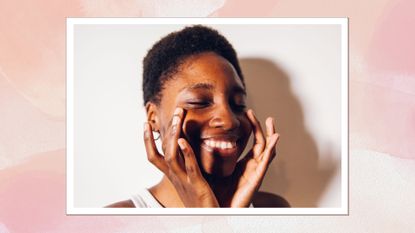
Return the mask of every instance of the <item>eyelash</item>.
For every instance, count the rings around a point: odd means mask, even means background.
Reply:
[[[246,107],[246,105],[235,105],[235,108],[239,111],[245,111]]]
[[[212,104],[208,101],[190,101],[186,103],[191,106],[197,108],[195,109],[200,109],[205,108],[210,106]],[[237,111],[241,111],[241,112],[245,110],[246,109],[246,105],[240,104],[241,105],[233,104],[233,108]]]
[[[189,101],[191,102],[187,102],[187,104],[194,107],[195,105],[197,109],[202,108],[208,107],[210,104],[209,102],[205,101]]]

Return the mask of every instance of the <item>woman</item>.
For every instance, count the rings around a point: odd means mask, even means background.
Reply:
[[[267,169],[275,154],[275,149],[279,136],[275,131],[274,120],[270,117],[265,121],[266,129],[264,133],[252,110],[246,110],[246,93],[243,77],[236,53],[231,44],[215,30],[204,26],[196,25],[170,34],[158,41],[149,51],[144,60],[143,83],[144,100],[148,121],[144,125],[144,139],[148,160],[164,173],[161,182],[131,199],[113,204],[108,207],[282,207],[288,206],[287,202],[279,196],[258,191]],[[253,148],[238,162],[252,132],[254,139]],[[158,132],[162,145],[162,153],[156,150],[154,132]]]

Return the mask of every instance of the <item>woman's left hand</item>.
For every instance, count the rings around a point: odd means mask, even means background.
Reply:
[[[254,140],[254,144],[252,148],[244,158],[237,163],[232,179],[235,183],[232,185],[234,190],[233,194],[229,201],[228,200],[229,207],[249,207],[252,201],[254,195],[258,190],[262,182],[268,167],[271,162],[276,155],[276,145],[279,139],[279,135],[275,131],[275,127],[273,118],[269,117],[266,120],[266,137],[264,134],[260,124],[254,115],[252,110],[248,110],[246,114],[253,128]]]

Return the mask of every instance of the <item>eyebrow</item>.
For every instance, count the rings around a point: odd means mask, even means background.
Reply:
[[[212,90],[216,87],[213,84],[209,83],[197,83],[187,87],[183,87],[180,91],[184,90],[184,89],[192,91],[193,90],[201,89],[208,90]],[[232,90],[234,92],[240,94],[246,95],[246,93],[245,89],[239,86],[235,86]]]
[[[194,84],[189,87],[184,87],[183,89],[193,90],[202,89],[212,90],[214,89],[214,85],[210,83],[197,83],[195,84]]]
[[[242,94],[246,96],[247,94],[245,89],[239,86],[235,86],[233,89],[233,92],[240,94]]]

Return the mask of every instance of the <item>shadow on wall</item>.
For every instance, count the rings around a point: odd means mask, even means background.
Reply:
[[[248,96],[248,104],[255,112],[262,125],[268,116],[275,117],[277,130],[281,137],[277,147],[278,155],[271,164],[261,187],[261,190],[280,195],[287,199],[292,207],[319,207],[319,203],[320,199],[326,190],[327,186],[340,166],[338,161],[331,162],[329,166],[319,167],[319,159],[321,159],[315,141],[305,127],[303,112],[300,102],[291,90],[289,78],[286,73],[274,63],[268,60],[260,58],[247,58],[239,60],[243,71],[247,88]],[[322,158],[333,158],[331,155],[327,154]]]

